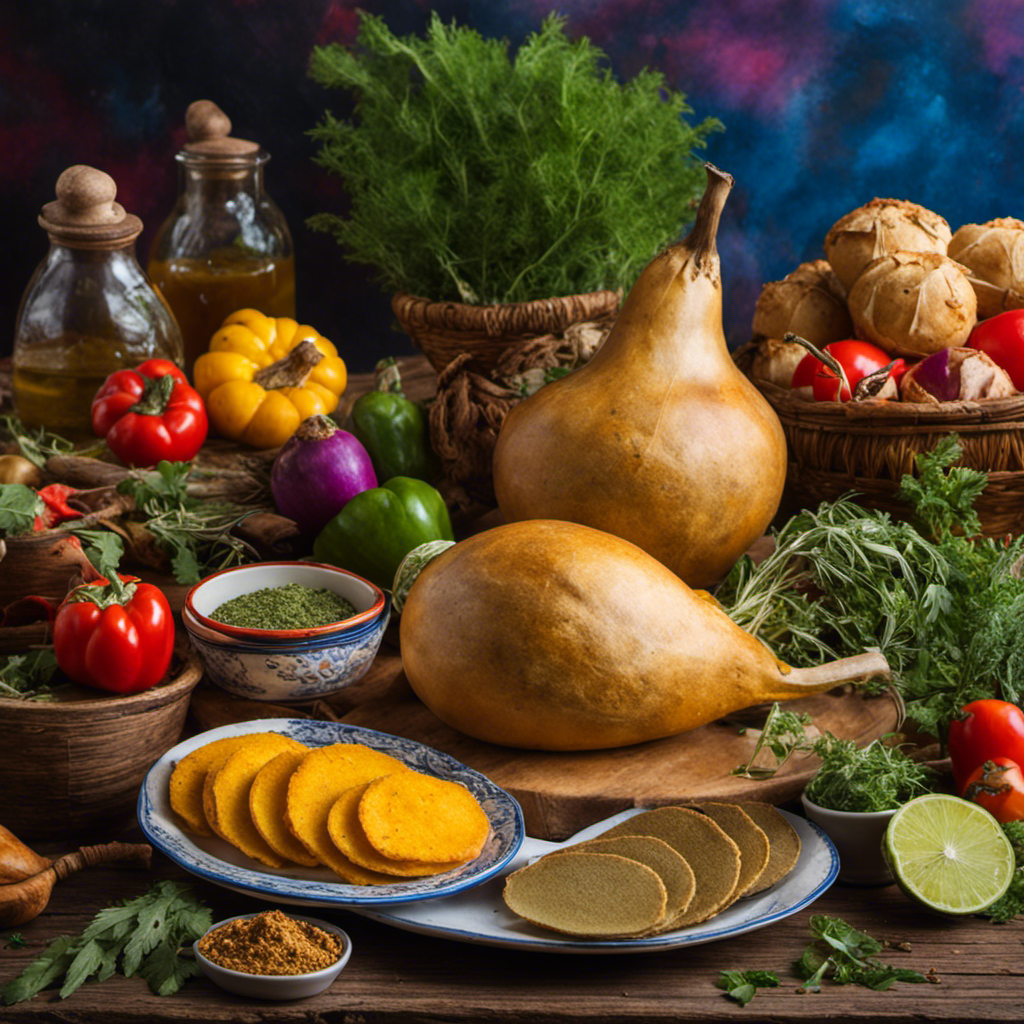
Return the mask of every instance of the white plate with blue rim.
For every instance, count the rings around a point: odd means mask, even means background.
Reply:
[[[706,922],[644,938],[615,940],[589,940],[566,937],[539,928],[517,917],[506,907],[502,898],[504,876],[545,854],[595,836],[643,810],[635,807],[588,827],[561,844],[528,837],[501,876],[443,901],[426,904],[410,903],[382,908],[352,907],[356,913],[405,930],[475,944],[568,954],[623,953],[651,952],[718,941],[763,928],[806,908],[822,895],[838,877],[839,859],[834,846],[818,826],[799,816],[779,811],[795,828],[801,840],[801,852],[795,869],[764,892],[742,899]]]
[[[216,885],[271,902],[292,905],[356,909],[431,901],[461,893],[499,874],[513,860],[524,842],[523,815],[516,800],[484,776],[448,755],[414,741],[365,728],[334,722],[282,718],[261,719],[218,727],[183,741],[168,751],[152,766],[141,787],[137,807],[138,821],[148,841],[186,871]],[[388,885],[364,886],[346,884],[327,868],[292,867],[276,869],[260,864],[219,838],[195,836],[185,831],[169,803],[169,780],[175,764],[192,750],[218,739],[264,731],[278,732],[312,748],[339,742],[358,743],[393,756],[413,769],[465,785],[475,795],[490,820],[491,832],[479,857],[443,874],[413,879],[402,879]]]

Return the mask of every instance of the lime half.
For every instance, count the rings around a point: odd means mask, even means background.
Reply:
[[[1015,859],[1012,847],[1000,825],[989,812],[976,803],[946,794],[929,794],[911,800],[897,811],[889,822],[883,840],[883,853],[895,880],[906,895],[927,908],[943,914],[964,915],[981,911],[1003,895],[1009,886],[1015,869]]]

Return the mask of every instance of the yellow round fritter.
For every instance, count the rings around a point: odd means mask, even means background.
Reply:
[[[292,773],[288,785],[285,814],[286,825],[312,855],[348,883],[366,885],[389,884],[395,878],[362,868],[341,853],[330,838],[327,823],[331,807],[342,793],[355,786],[367,783],[383,775],[408,773],[407,767],[395,758],[360,744],[337,743],[311,750]]]
[[[248,741],[229,754],[219,767],[209,769],[204,783],[203,803],[208,823],[218,835],[252,858],[271,867],[283,867],[289,862],[274,850],[259,833],[250,813],[250,790],[256,774],[270,760],[283,751],[306,751],[305,745],[284,735],[271,733],[251,735]]]
[[[303,866],[316,866],[320,863],[294,835],[285,824],[285,819],[288,783],[293,772],[307,752],[307,748],[303,747],[298,750],[283,751],[275,756],[260,769],[253,780],[249,795],[249,810],[257,830],[270,847],[280,856]]]
[[[361,867],[391,875],[406,877],[417,877],[442,873],[453,869],[456,865],[449,863],[428,863],[417,861],[400,861],[383,856],[370,844],[359,820],[359,803],[369,784],[354,787],[340,796],[331,808],[328,819],[328,832],[333,842],[342,854]]]
[[[169,784],[170,807],[183,821],[186,831],[203,836],[215,836],[214,832],[207,821],[203,805],[203,791],[207,773],[211,767],[217,767],[228,756],[253,736],[259,733],[220,738],[193,750],[180,760],[173,769]]]
[[[395,860],[434,863],[455,863],[473,859],[481,853],[490,831],[490,820],[473,794],[463,785],[417,772],[409,771],[377,779],[368,786],[359,803],[359,819],[369,843],[384,856]]]

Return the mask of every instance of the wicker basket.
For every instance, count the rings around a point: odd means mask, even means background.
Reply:
[[[831,403],[806,401],[771,383],[754,381],[778,415],[787,438],[789,463],[783,507],[788,512],[834,499],[852,490],[858,492],[861,503],[903,517],[908,508],[894,498],[902,475],[913,472],[915,455],[930,451],[942,437],[956,432],[964,452],[958,464],[987,472],[990,482],[975,504],[986,536],[1024,533],[1024,395],[981,401],[930,405],[896,402]]]
[[[134,812],[142,781],[152,764],[180,739],[192,691],[202,676],[201,665],[192,651],[172,661],[171,679],[151,689],[134,695],[43,702],[0,698],[0,749],[6,751],[0,809],[0,822],[23,840],[56,838],[120,822]]]
[[[472,358],[472,369],[484,373],[494,368],[503,352],[510,346],[543,335],[560,333],[573,323],[598,319],[616,312],[621,298],[619,291],[600,291],[589,293],[517,303],[480,306],[448,302],[437,302],[403,293],[396,294],[392,300],[392,308],[403,330],[425,354],[433,367],[439,373],[460,354],[469,353]]]

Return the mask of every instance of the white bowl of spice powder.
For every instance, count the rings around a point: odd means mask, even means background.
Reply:
[[[204,974],[219,986],[234,994],[256,999],[289,1000],[310,997],[328,988],[344,968],[351,954],[351,941],[345,931],[321,919],[287,915],[276,909],[231,918],[219,922],[193,944],[195,956]]]

